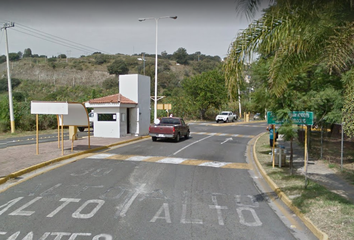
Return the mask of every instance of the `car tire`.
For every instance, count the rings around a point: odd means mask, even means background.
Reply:
[[[179,142],[180,140],[180,134],[178,132],[175,138],[175,142]]]
[[[78,129],[81,133],[82,132],[86,129],[83,127],[78,127]]]
[[[154,142],[157,141],[157,137],[152,137],[152,141]]]
[[[188,131],[186,135],[185,134],[184,138],[187,139],[190,137],[190,131]]]
[[[219,123],[219,120],[216,120],[216,123]]]

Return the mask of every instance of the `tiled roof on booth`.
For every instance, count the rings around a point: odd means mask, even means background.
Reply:
[[[130,104],[137,104],[137,103],[133,101],[126,97],[125,97],[119,93],[117,94],[111,95],[99,98],[89,100],[88,102],[91,104],[96,104],[113,103]]]

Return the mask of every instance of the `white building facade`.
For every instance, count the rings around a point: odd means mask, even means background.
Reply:
[[[139,136],[148,134],[148,130],[150,123],[150,77],[136,74],[119,75],[119,91],[120,93],[100,98],[92,99],[85,103],[85,106],[89,108],[93,108],[94,114],[94,120],[93,125],[95,137],[120,138],[129,135]]]

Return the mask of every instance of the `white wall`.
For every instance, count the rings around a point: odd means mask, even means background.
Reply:
[[[138,103],[137,108],[130,111],[130,117],[131,121],[130,128],[132,134],[139,135],[144,135],[148,134],[148,130],[150,123],[150,77],[136,74],[131,74],[127,75],[119,75],[119,89],[121,94],[126,97]]]
[[[119,138],[120,136],[120,127],[119,122],[120,124],[119,108],[117,107],[96,107],[98,108],[94,108],[94,136],[97,137],[115,138]],[[100,114],[101,113],[109,113],[116,114],[116,121],[108,122],[110,121],[98,121],[98,114]]]

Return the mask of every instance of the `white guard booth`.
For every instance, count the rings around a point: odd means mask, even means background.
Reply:
[[[119,87],[120,93],[104,97],[89,100],[85,105],[88,108],[93,108],[94,112],[94,119],[93,123],[94,129],[94,136],[97,137],[118,138],[130,135],[134,135],[136,136],[148,134],[148,130],[150,122],[150,77],[136,74],[119,75]]]

